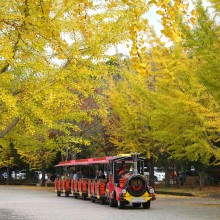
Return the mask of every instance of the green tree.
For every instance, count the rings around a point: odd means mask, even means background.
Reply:
[[[218,55],[220,47],[220,41],[219,37],[220,33],[220,27],[217,20],[218,12],[213,11],[211,15],[208,10],[203,7],[201,0],[196,3],[195,7],[197,15],[197,22],[192,30],[184,30],[185,40],[186,38],[184,47],[190,54],[190,56],[197,60],[197,68],[198,68],[197,72],[201,82],[207,89],[211,95],[215,97],[215,98],[219,103],[220,97],[220,89],[218,81],[220,80],[220,74],[219,76],[220,68],[220,64],[219,66],[220,59]]]
[[[218,28],[214,22],[208,19],[208,15],[202,7],[200,1],[200,6],[196,8],[196,13],[198,17],[198,26],[196,22],[194,26],[190,32],[184,24],[182,31],[182,41],[176,42],[171,48],[161,47],[152,48],[151,53],[154,58],[154,64],[156,69],[155,74],[157,75],[156,86],[156,96],[155,100],[158,106],[152,113],[152,127],[154,130],[154,138],[159,141],[164,143],[172,156],[178,159],[184,159],[194,161],[200,161],[206,164],[219,164],[219,149],[218,145],[219,139],[219,105],[218,92],[213,91],[219,86],[215,83],[211,85],[207,82],[211,82],[214,74],[217,78],[219,74],[218,65],[218,50],[219,44],[218,40],[214,40],[213,36],[218,35]],[[204,66],[208,61],[211,56],[215,60],[211,61],[207,68]],[[162,56],[164,60],[159,60]],[[210,73],[211,69],[215,70]],[[188,35],[184,35],[187,31]],[[183,46],[188,45],[188,47]]]

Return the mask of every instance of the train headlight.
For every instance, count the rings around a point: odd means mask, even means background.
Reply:
[[[126,189],[123,189],[122,192],[124,195],[126,193]]]
[[[152,188],[150,188],[149,191],[149,193],[153,194],[154,193],[154,189]]]

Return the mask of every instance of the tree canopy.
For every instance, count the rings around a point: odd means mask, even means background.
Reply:
[[[58,152],[65,154],[67,148],[75,153],[84,148],[95,148],[94,154],[107,145],[105,152],[111,153],[134,151],[156,157],[162,152],[167,152],[173,158],[197,161],[207,164],[219,164],[220,158],[220,125],[219,55],[220,44],[219,40],[218,3],[213,0],[213,16],[204,8],[201,1],[197,1],[192,9],[189,1],[151,1],[111,0],[105,1],[27,0],[11,1],[0,1],[0,145],[5,149],[12,143],[24,160],[33,166],[43,161],[50,163]],[[156,6],[156,12],[160,19],[162,27],[161,36],[156,34],[146,15]],[[109,56],[108,51],[119,44],[126,44],[130,50],[129,56]]]

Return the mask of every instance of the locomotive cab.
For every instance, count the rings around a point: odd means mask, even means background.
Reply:
[[[133,207],[138,207],[142,205],[143,209],[144,208],[149,210],[151,201],[156,199],[153,188],[148,186],[147,180],[144,174],[144,159],[139,157],[137,153],[129,156],[124,156],[113,159],[110,164],[110,171],[109,180],[106,190],[109,198],[109,202],[110,206],[118,206],[118,208],[124,208],[126,204],[132,203]]]

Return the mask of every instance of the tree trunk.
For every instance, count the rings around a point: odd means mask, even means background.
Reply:
[[[170,187],[170,171],[168,166],[165,166],[165,187]]]
[[[9,181],[10,173],[10,167],[11,166],[7,165],[7,174],[6,185],[9,185]]]
[[[17,124],[19,122],[19,118],[17,116],[9,126],[4,129],[6,130],[0,131],[0,138],[4,137],[4,135],[5,135],[11,131]]]
[[[149,175],[149,185],[153,187],[154,187],[154,161],[152,155],[148,161]]]
[[[43,186],[44,188],[45,184],[45,161],[43,158],[42,163],[42,182],[41,186]]]
[[[199,175],[199,190],[201,191],[203,187],[202,178],[202,176],[200,172]]]

